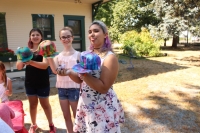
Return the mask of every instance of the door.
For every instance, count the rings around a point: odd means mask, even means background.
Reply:
[[[68,26],[71,27],[74,33],[74,39],[72,43],[73,47],[74,48],[79,51],[85,51],[86,48],[84,47],[86,46],[85,43],[85,17],[83,16],[78,16],[64,15],[64,26]]]

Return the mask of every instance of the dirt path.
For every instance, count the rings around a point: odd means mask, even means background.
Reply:
[[[124,57],[120,57],[120,59],[125,60],[127,64],[120,64],[120,70],[114,88],[123,105],[125,111],[126,121],[122,126],[122,133],[193,133],[199,133],[200,131],[200,67],[200,51],[172,51],[166,50],[162,52],[168,53],[167,57],[152,58],[144,59],[133,59],[134,69],[127,69],[128,65],[128,59]],[[54,87],[51,90],[50,102],[52,106],[54,122],[58,129],[58,133],[66,133],[64,121],[58,100],[57,91]],[[30,121],[28,105],[27,99],[24,93],[13,94],[12,99],[19,99],[23,100],[24,108],[26,114],[25,119],[25,124],[28,129],[31,123]],[[40,132],[47,132],[48,126],[45,116],[40,106],[38,107],[38,125],[44,130]]]

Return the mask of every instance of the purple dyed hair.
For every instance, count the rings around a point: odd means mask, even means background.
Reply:
[[[104,41],[104,44],[100,50],[101,52],[110,51],[114,51],[112,49],[112,45],[111,41],[108,36],[107,36]],[[107,33],[108,35],[107,25],[106,27],[105,23],[103,23],[103,22],[99,20],[94,20],[96,21],[93,21],[91,25],[88,27],[92,27],[91,26],[96,24],[97,25],[102,29],[104,34],[106,34]],[[89,48],[89,49],[93,51],[94,49],[94,48],[91,44]]]

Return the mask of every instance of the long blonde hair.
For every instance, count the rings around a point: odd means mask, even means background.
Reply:
[[[6,70],[5,66],[1,60],[0,62],[0,71],[2,71],[2,79],[4,83],[4,87],[8,86],[7,85],[7,79]]]

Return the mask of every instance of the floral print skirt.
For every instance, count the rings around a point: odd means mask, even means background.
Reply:
[[[124,112],[121,104],[119,100],[118,99],[116,94],[112,88],[110,88],[106,94],[103,94],[99,93],[91,88],[85,84],[84,84],[81,90],[80,95],[79,101],[78,103],[76,115],[74,127],[74,132],[87,133],[121,133],[120,127],[120,123],[122,123],[125,121],[124,116]]]

